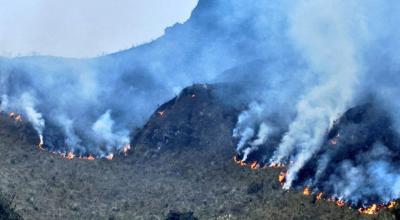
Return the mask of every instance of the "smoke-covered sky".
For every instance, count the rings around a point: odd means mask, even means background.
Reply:
[[[189,18],[191,12],[197,3],[197,0],[120,0],[116,1],[110,0],[31,0],[0,0],[0,56],[30,55],[36,53],[47,55],[70,57],[82,57],[95,56],[120,50],[152,40],[162,35],[166,27],[178,22],[183,22]]]

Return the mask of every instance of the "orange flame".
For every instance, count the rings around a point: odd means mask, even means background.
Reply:
[[[242,166],[242,167],[247,165],[246,162],[243,161],[238,159],[236,154],[233,158],[235,162],[236,163],[241,166]]]
[[[260,168],[260,165],[255,161],[250,165],[252,166],[250,166],[252,170],[255,170]]]
[[[20,122],[22,121],[22,116],[20,115],[18,115],[15,117],[15,121]]]
[[[307,186],[305,189],[304,187],[303,194],[303,195],[307,196],[311,195],[311,191]]]
[[[71,160],[75,158],[80,158],[78,159],[92,161],[96,159],[93,155],[89,154],[89,156],[78,155],[73,152],[73,151],[68,152],[64,152],[48,151],[53,154],[58,155],[68,160]],[[40,135],[40,143],[38,144],[38,148],[42,150],[45,150],[44,145],[43,136]],[[128,144],[122,148],[122,153],[123,151],[126,156],[127,152],[131,149],[131,146]],[[112,153],[110,153],[102,158],[109,160],[113,160],[114,158],[114,154]]]
[[[21,122],[22,120],[22,115],[12,112],[11,111],[8,115],[10,119],[11,118],[13,119],[17,122]]]
[[[68,152],[65,157],[66,159],[71,160],[75,157],[74,153],[72,152]]]
[[[397,203],[396,201],[392,201],[392,203],[391,201],[387,207],[389,208],[387,209],[392,209],[396,207]]]
[[[279,182],[282,184],[286,181],[286,177],[287,173],[282,171],[282,173],[281,171],[278,177]]]
[[[113,160],[114,155],[112,154],[110,154],[105,157],[107,160]]]
[[[347,204],[342,200],[337,200],[336,203],[337,206],[342,207]]]
[[[374,204],[372,206],[365,208],[361,208],[358,210],[361,214],[372,215],[373,215],[378,213],[380,209],[378,205]]]
[[[361,214],[365,214],[370,215],[377,214],[380,210],[384,208],[391,209],[395,208],[397,205],[397,201],[393,201],[385,205],[379,205],[373,204],[372,206],[365,208],[359,208],[358,210]],[[346,202],[342,199],[337,199],[334,197],[329,197],[331,198],[327,198],[327,201],[335,203],[337,206],[342,207],[346,205]],[[287,173],[285,171],[281,171],[278,177],[278,181],[282,184],[284,184],[286,180]],[[247,166],[246,162],[238,159],[237,155],[235,155],[232,159],[236,162],[235,163],[241,166]],[[280,168],[285,167],[285,164],[281,163],[271,163],[268,167],[275,168]],[[307,196],[311,196],[312,192],[309,187],[305,187],[303,191],[303,195]],[[254,170],[260,168],[260,166],[257,161],[255,161],[250,164],[250,168]],[[325,193],[321,192],[316,195],[316,200],[322,200],[324,195],[324,194]],[[333,139],[331,143],[332,144],[337,144],[336,139]]]
[[[323,192],[320,192],[316,197],[317,200],[321,200],[323,196]]]

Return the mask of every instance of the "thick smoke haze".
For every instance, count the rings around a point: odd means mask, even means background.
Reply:
[[[370,133],[371,128],[392,128],[396,137],[400,129],[400,113],[396,95],[400,92],[398,66],[400,58],[397,49],[400,31],[396,28],[400,17],[397,12],[400,6],[396,1],[381,2],[376,0],[360,1],[283,1],[275,2],[254,0],[226,1],[199,1],[190,19],[183,24],[177,24],[167,29],[165,35],[155,41],[128,50],[94,59],[65,59],[50,57],[31,57],[0,60],[0,90],[2,110],[21,112],[32,123],[39,134],[43,133],[46,145],[49,149],[63,151],[73,150],[82,154],[93,153],[100,156],[120,150],[123,145],[128,143],[133,129],[142,125],[158,105],[179,94],[181,89],[194,83],[220,83],[232,85],[241,94],[220,93],[222,100],[235,106],[245,106],[245,110],[239,115],[233,136],[238,142],[236,150],[243,160],[255,158],[262,164],[284,163],[289,166],[284,188],[309,186],[313,191],[324,191],[337,198],[350,202],[364,205],[373,202],[387,202],[400,196],[399,146],[383,138],[365,146],[351,142],[354,130],[376,137],[387,137],[385,132]],[[355,129],[352,120],[338,120],[348,109],[366,103],[371,104],[367,121]],[[338,142],[336,148],[328,147],[328,138]],[[52,127],[60,128],[61,134],[52,134]]]

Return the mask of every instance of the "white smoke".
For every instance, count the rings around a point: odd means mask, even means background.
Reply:
[[[123,146],[127,144],[129,144],[129,134],[128,130],[114,131],[114,122],[111,117],[111,110],[107,110],[103,115],[101,115],[99,119],[93,124],[92,129],[99,140],[103,140],[106,144],[107,150],[110,151],[114,148],[122,147]]]
[[[329,2],[323,1],[308,1],[297,4],[290,15],[291,26],[290,33],[295,44],[303,53],[309,64],[310,70],[315,73],[320,82],[297,103],[297,118],[289,125],[289,130],[285,135],[274,156],[271,161],[277,163],[290,156],[294,157],[294,163],[290,166],[284,188],[289,189],[297,173],[319,148],[327,131],[337,117],[348,108],[353,99],[360,73],[360,64],[357,59],[357,47],[360,42],[355,40],[352,35],[359,26],[358,20],[351,19],[347,15],[351,13],[357,18],[357,11],[348,11],[354,9],[352,3],[338,0]],[[296,154],[292,155],[295,150]]]
[[[75,133],[74,128],[74,121],[68,118],[67,116],[63,115],[59,115],[57,118],[58,123],[61,125],[64,131],[66,138],[66,139],[65,143],[69,146],[74,149],[78,149],[82,151],[84,151],[84,149],[82,146],[82,142],[78,135]]]
[[[35,102],[36,102],[33,96],[28,93],[24,93],[21,97],[21,105],[23,108],[27,118],[32,123],[34,127],[39,133],[40,134],[42,134],[43,129],[45,125],[45,122],[43,118],[41,113],[37,112],[35,109]]]
[[[243,153],[242,161],[246,161],[250,153],[259,149],[259,146],[265,144],[270,136],[276,132],[276,130],[273,125],[269,121],[267,116],[271,115],[267,111],[271,109],[266,103],[262,104],[258,102],[252,102],[248,107],[248,109],[244,111],[239,115],[237,125],[233,132],[233,137],[240,139],[236,149],[237,153]]]
[[[272,126],[269,126],[265,123],[267,122],[262,122],[258,129],[257,138],[248,145],[250,146],[243,150],[244,155],[243,156],[242,160],[245,161],[246,161],[250,153],[251,153],[259,149],[259,146],[265,143],[273,132]]]
[[[27,92],[25,92],[18,97],[13,99],[14,100],[9,100],[9,98],[6,94],[1,96],[0,111],[9,112],[14,112],[21,113],[23,117],[27,119],[32,125],[35,130],[38,134],[40,141],[38,144],[41,145],[43,144],[43,131],[45,127],[45,121],[41,113],[36,110],[37,101],[33,95]]]
[[[254,102],[249,105],[249,109],[245,111],[244,111],[239,115],[237,125],[235,129],[233,131],[233,137],[238,138],[240,138],[239,142],[236,149],[238,151],[242,150],[248,140],[249,141],[254,135],[255,131],[255,125],[256,127],[258,122],[259,124],[260,117],[263,117],[262,112],[263,109],[258,103]]]
[[[319,181],[324,181],[325,186],[331,184],[329,189],[333,195],[354,202],[363,201],[379,194],[381,201],[387,202],[400,196],[394,187],[400,184],[399,174],[395,171],[397,165],[391,165],[391,158],[386,158],[374,151],[364,156],[375,162],[369,163],[359,158],[356,164],[351,161],[333,162],[329,153],[323,154],[317,158],[313,157],[321,151],[329,131],[332,127],[335,120],[348,109],[360,103],[369,102],[366,96],[372,95],[389,113],[396,129],[400,132],[400,121],[397,98],[399,92],[398,83],[400,79],[398,66],[400,58],[396,45],[400,44],[396,36],[400,36],[400,32],[393,26],[400,18],[396,12],[400,5],[394,2],[386,4],[379,1],[350,1],[336,0],[327,2],[319,0],[315,1],[299,1],[292,4],[283,16],[287,16],[288,26],[287,32],[290,43],[299,55],[298,59],[305,63],[301,66],[304,80],[293,78],[283,81],[273,81],[279,77],[271,76],[272,71],[265,74],[265,89],[261,94],[273,93],[279,89],[281,96],[265,96],[262,103],[273,102],[277,99],[284,98],[288,105],[265,105],[251,106],[240,115],[233,136],[239,139],[237,150],[245,161],[250,154],[262,147],[267,148],[273,147],[266,144],[267,139],[261,138],[260,145],[253,145],[259,139],[256,132],[262,130],[260,126],[266,126],[271,130],[275,129],[274,124],[266,123],[273,112],[290,112],[290,108],[294,109],[295,117],[289,120],[286,132],[282,134],[280,142],[272,156],[265,154],[270,163],[290,162],[284,188],[291,188],[298,174],[311,159],[318,160],[311,162],[316,169],[311,179],[307,179],[314,187],[323,187]],[[304,84],[302,91],[293,89],[293,81]],[[290,100],[292,92],[297,91],[296,98]],[[332,169],[331,163],[337,163],[337,170]],[[330,172],[338,172],[331,175],[329,180],[325,179]],[[377,157],[372,160],[371,155]]]

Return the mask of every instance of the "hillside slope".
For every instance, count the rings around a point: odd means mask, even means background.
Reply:
[[[281,190],[277,178],[280,170],[266,169],[253,170],[239,166],[233,162],[234,149],[231,134],[238,112],[234,109],[221,103],[215,96],[216,87],[204,85],[195,85],[184,90],[179,96],[163,105],[153,114],[144,128],[138,131],[133,143],[133,149],[127,156],[119,155],[111,161],[105,160],[84,161],[78,159],[68,160],[60,156],[41,150],[34,146],[38,141],[30,125],[23,122],[16,122],[5,116],[0,118],[0,191],[16,196],[12,203],[24,219],[163,219],[183,213],[193,212],[193,216],[199,219],[346,219],[364,218],[355,211],[324,201],[316,201],[310,197],[304,197],[301,192],[296,191],[286,192]],[[378,219],[389,219],[394,218],[389,212],[381,212]]]

